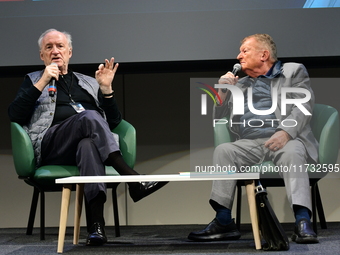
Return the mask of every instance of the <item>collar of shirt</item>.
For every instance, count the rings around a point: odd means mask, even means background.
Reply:
[[[263,77],[271,79],[276,77],[276,76],[280,74],[282,65],[281,61],[276,61],[278,62],[275,62],[268,72],[267,71],[266,75],[261,75],[258,77]]]

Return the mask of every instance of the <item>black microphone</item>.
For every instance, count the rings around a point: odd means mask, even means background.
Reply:
[[[233,67],[232,73],[235,77],[236,75],[242,68],[241,64],[237,63],[233,66]],[[227,89],[225,88],[221,90],[223,91],[221,92],[226,93]]]
[[[50,82],[49,85],[48,89],[49,95],[50,97],[54,97],[55,94],[57,90],[56,87],[55,82],[55,78],[53,77]],[[58,65],[55,63],[51,63],[51,65]]]
[[[52,78],[49,84],[48,90],[49,94],[50,97],[54,97],[56,90],[55,82],[55,78]]]

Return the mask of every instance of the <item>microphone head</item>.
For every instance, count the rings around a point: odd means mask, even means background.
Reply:
[[[237,72],[239,72],[242,68],[241,64],[237,63],[233,66],[233,69]]]

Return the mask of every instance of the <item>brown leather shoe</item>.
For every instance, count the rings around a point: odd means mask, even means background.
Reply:
[[[319,241],[316,234],[312,228],[311,223],[306,219],[301,219],[295,226],[293,235],[292,236],[292,241],[294,241],[297,243],[306,244],[315,243],[319,243]]]

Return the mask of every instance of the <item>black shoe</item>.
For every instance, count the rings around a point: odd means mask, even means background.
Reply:
[[[91,226],[90,231],[87,237],[86,244],[86,245],[91,246],[99,246],[105,244],[107,241],[107,237],[106,237],[104,228],[100,223],[96,222]]]
[[[188,239],[195,241],[210,241],[231,240],[236,240],[240,238],[241,234],[238,230],[235,223],[233,219],[232,222],[227,225],[222,225],[218,222],[216,218],[206,227],[206,228],[200,231],[195,232],[191,232],[188,237]]]
[[[168,183],[169,182],[143,182],[139,183],[130,183],[129,186],[129,193],[134,202],[136,202],[149,195],[156,191]]]
[[[311,243],[318,243],[319,241],[316,234],[313,230],[310,222],[306,219],[301,219],[295,226],[293,235],[292,236],[292,241],[294,241],[297,243],[304,243],[302,244]]]

